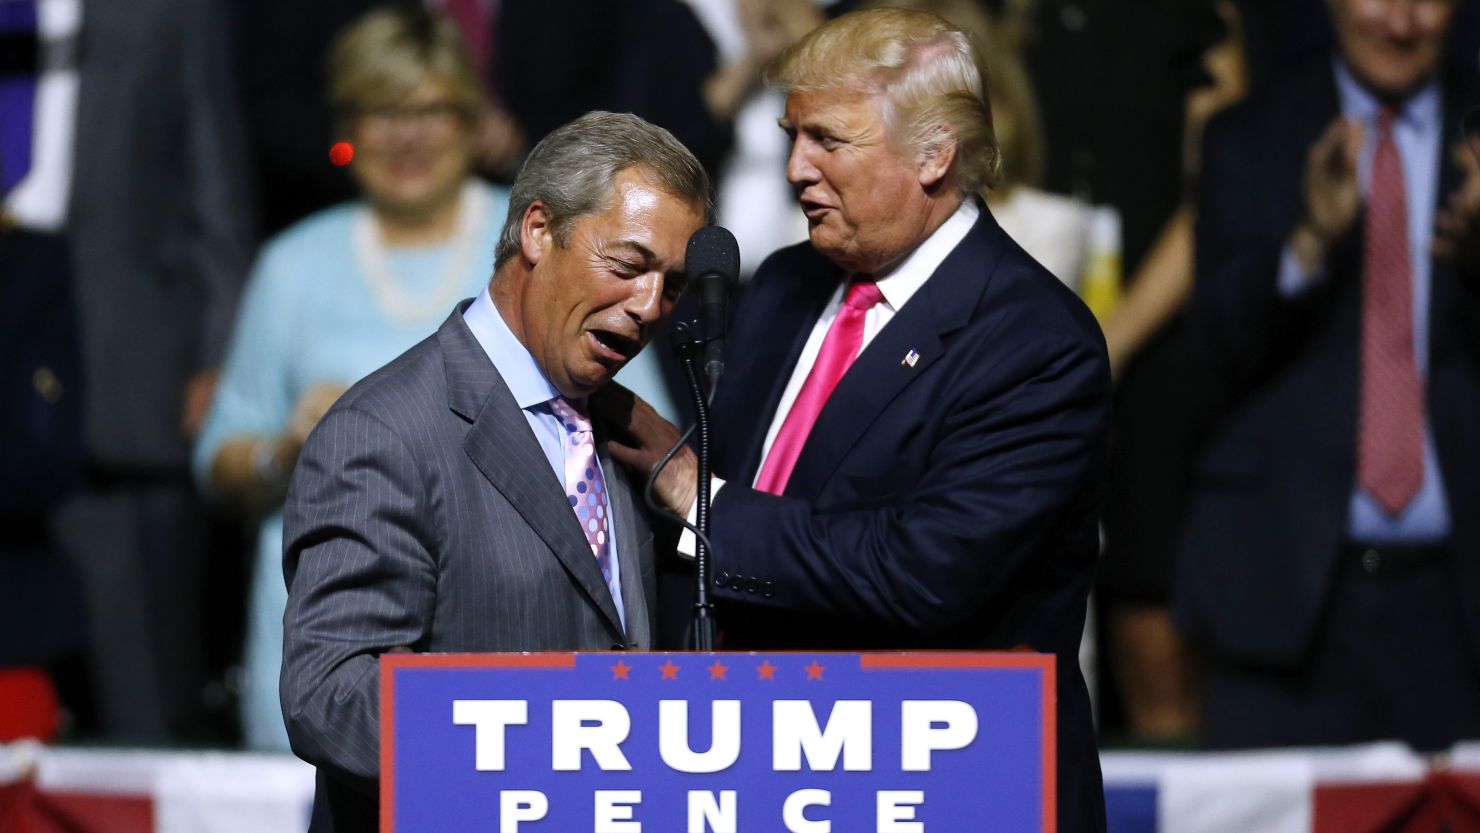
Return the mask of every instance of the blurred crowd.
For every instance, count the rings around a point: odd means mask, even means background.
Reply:
[[[349,385],[432,333],[454,306],[487,283],[513,171],[544,134],[592,109],[632,112],[672,131],[717,182],[717,220],[739,238],[743,274],[808,231],[785,176],[789,145],[763,71],[780,52],[826,18],[874,4],[924,8],[970,33],[982,51],[1005,177],[983,200],[1012,238],[1089,303],[1105,331],[1116,387],[1101,566],[1083,660],[1095,684],[1102,737],[1110,744],[1230,748],[1400,739],[1430,751],[1480,730],[1480,441],[1472,427],[1480,398],[1480,156],[1461,131],[1468,109],[1480,104],[1480,2],[1461,0],[439,0],[385,4],[371,0],[0,0],[0,729],[77,741],[287,748],[277,697],[284,603],[281,504],[298,453],[317,420]],[[618,380],[680,420],[686,400],[661,337]],[[1360,280],[1376,264],[1398,281]]]

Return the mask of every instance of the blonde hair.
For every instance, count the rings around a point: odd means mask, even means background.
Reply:
[[[992,106],[993,127],[1001,155],[1000,189],[1005,192],[1019,185],[1041,187],[1046,166],[1042,123],[1035,95],[1020,53],[997,35],[1003,27],[974,0],[875,0],[868,7],[909,8],[936,14],[968,34],[976,47],[986,95]],[[1010,18],[1028,8],[1031,0],[1018,0],[1005,14]]]
[[[341,118],[360,108],[391,103],[409,94],[426,79],[433,77],[447,86],[457,106],[471,119],[477,112],[483,100],[483,90],[472,57],[456,25],[444,15],[415,6],[396,5],[375,9],[358,18],[335,39],[328,58],[329,101]]]
[[[1001,174],[1001,160],[978,54],[967,34],[935,14],[907,9],[885,8],[852,12],[824,24],[785,51],[766,76],[770,85],[781,90],[851,89],[881,95],[886,105],[885,118],[904,145],[929,153],[937,144],[944,130],[954,137],[956,149],[955,173],[962,191],[975,192],[996,184]]]

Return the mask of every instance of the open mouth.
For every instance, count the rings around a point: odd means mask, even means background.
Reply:
[[[630,359],[641,350],[641,343],[629,337],[610,331],[597,329],[587,331],[598,350],[598,354],[610,360],[617,361],[625,361]]]
[[[804,199],[800,203],[804,214],[810,219],[814,220],[820,218],[826,211],[831,210],[830,206]]]

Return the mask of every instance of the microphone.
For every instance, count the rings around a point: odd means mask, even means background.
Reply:
[[[710,225],[698,229],[688,241],[685,258],[686,271],[699,297],[699,320],[704,340],[704,369],[712,391],[724,370],[723,352],[726,329],[728,295],[731,287],[738,279],[740,260],[737,242],[732,233],[723,227]]]

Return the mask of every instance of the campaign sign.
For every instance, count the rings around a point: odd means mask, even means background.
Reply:
[[[1055,686],[1053,657],[1027,653],[753,653],[566,653],[562,654],[388,655],[382,656],[382,832],[407,833],[861,833],[1053,832],[1055,828]]]

